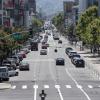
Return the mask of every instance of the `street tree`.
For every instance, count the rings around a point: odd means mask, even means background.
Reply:
[[[91,34],[87,34],[87,31],[86,33],[88,25],[95,19],[97,18],[98,8],[95,6],[91,6],[93,7],[88,8],[85,12],[81,14],[79,19],[78,22],[77,26],[76,27],[76,32],[78,37],[84,42],[88,43],[89,41],[87,40],[89,40],[91,36],[88,36]]]

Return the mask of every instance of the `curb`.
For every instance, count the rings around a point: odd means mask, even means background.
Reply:
[[[11,88],[11,84],[9,83],[0,83],[0,90],[8,89]]]

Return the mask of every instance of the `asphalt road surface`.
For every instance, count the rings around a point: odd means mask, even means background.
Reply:
[[[87,67],[87,66],[84,68],[75,68],[75,67],[71,62],[67,55],[65,53],[65,48],[69,46],[69,45],[66,40],[62,37],[61,38],[63,42],[63,44],[58,44],[58,41],[54,41],[52,36],[49,36],[49,38],[48,42],[50,45],[47,50],[48,50],[48,54],[46,55],[40,55],[41,46],[41,42],[39,45],[39,51],[31,51],[24,60],[30,64],[30,71],[27,71],[19,72],[19,76],[10,78],[10,80],[11,81],[7,82],[11,84],[11,87],[8,89],[4,89],[0,90],[0,100],[41,100],[40,96],[38,95],[40,94],[42,89],[44,89],[47,95],[45,99],[46,100],[100,100],[100,83],[97,79]],[[65,66],[56,66],[55,61],[56,58],[58,58],[61,57],[65,59]],[[57,46],[58,51],[56,54],[54,51],[54,50]]]

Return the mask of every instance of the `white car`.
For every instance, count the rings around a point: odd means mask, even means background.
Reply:
[[[8,75],[9,71],[8,73],[8,67],[6,66],[0,66],[0,81],[9,81],[9,73]]]
[[[13,69],[14,68],[10,67],[8,69],[8,73],[9,77],[18,76],[18,71]]]

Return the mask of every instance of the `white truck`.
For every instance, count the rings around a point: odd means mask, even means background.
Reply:
[[[9,72],[7,67],[5,66],[0,66],[0,80],[3,81],[9,81]]]

